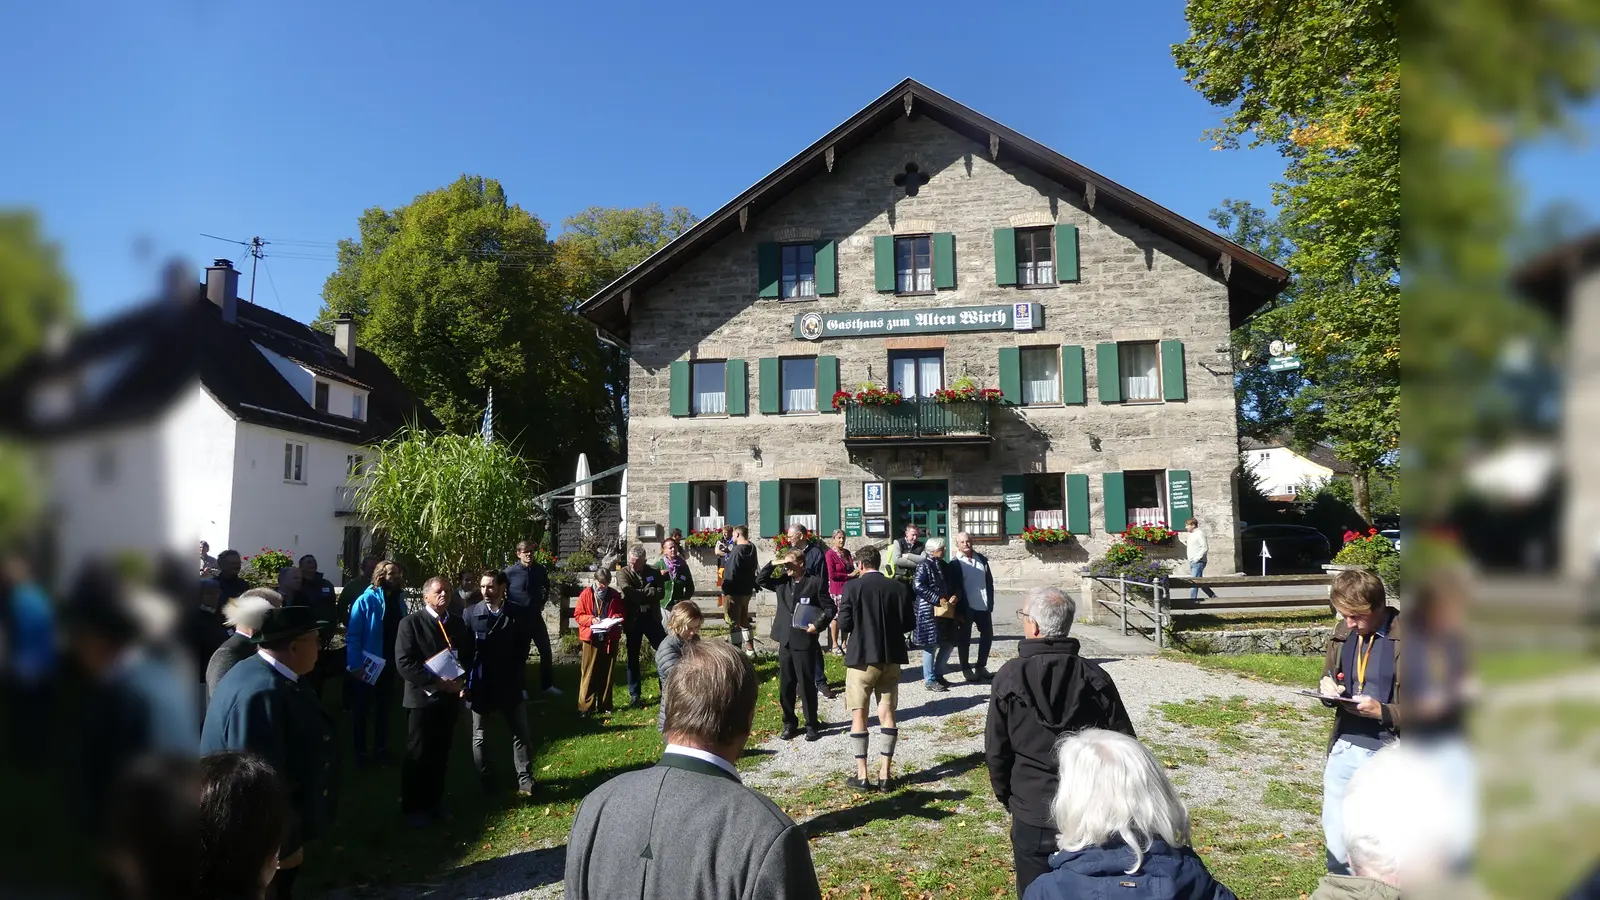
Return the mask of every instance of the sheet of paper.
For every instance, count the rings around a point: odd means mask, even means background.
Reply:
[[[608,630],[622,624],[623,620],[621,617],[611,617],[594,620],[591,625],[591,629]]]
[[[363,664],[359,672],[359,679],[369,685],[375,685],[386,665],[386,660],[369,652],[365,652]]]
[[[441,679],[458,679],[465,675],[465,671],[460,665],[454,650],[446,649],[428,659],[425,663],[426,668]]]
[[[1333,701],[1345,704],[1354,705],[1359,702],[1352,698],[1340,696],[1333,696],[1310,690],[1296,690],[1295,693],[1305,696],[1323,700]]]

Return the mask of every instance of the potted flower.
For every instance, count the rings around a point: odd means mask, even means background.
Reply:
[[[1028,526],[1023,531],[1021,536],[1025,544],[1032,546],[1050,546],[1064,544],[1070,542],[1074,539],[1074,535],[1065,528],[1041,527]]]
[[[704,529],[694,531],[684,537],[684,543],[689,549],[702,550],[713,549],[721,536],[720,529]]]
[[[870,383],[864,383],[854,392],[840,390],[835,393],[832,401],[834,409],[840,409],[847,405],[880,406],[892,406],[900,403],[903,398],[899,392],[886,389]]]
[[[1392,541],[1382,535],[1373,527],[1364,535],[1347,540],[1329,564],[1323,567],[1327,572],[1337,572],[1352,569],[1367,569],[1377,574],[1384,584],[1387,593],[1393,596],[1399,594],[1400,554]]]
[[[773,542],[775,554],[780,556],[791,549],[799,549],[803,551],[811,544],[819,540],[814,536],[808,536],[803,544],[797,548],[793,548],[788,539],[787,530],[769,539]]]
[[[982,402],[997,402],[1002,399],[1002,392],[994,388],[980,388],[969,376],[961,376],[953,381],[950,387],[936,390],[932,396],[936,403]]]
[[[1158,522],[1151,525],[1134,525],[1128,528],[1123,534],[1125,540],[1145,546],[1160,546],[1172,543],[1176,536],[1175,532],[1165,527],[1163,523]]]

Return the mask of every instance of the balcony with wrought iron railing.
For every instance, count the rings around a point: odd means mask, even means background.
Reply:
[[[925,445],[942,444],[988,444],[991,440],[991,404],[983,401],[939,402],[931,399],[912,399],[889,405],[853,404],[845,407],[845,439],[847,443],[862,445],[911,444]]]

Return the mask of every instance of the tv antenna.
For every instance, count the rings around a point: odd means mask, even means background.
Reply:
[[[254,293],[258,263],[264,256],[263,248],[272,242],[262,240],[259,236],[254,236],[247,242],[225,238],[201,232],[201,236],[246,247],[252,259],[252,267],[249,302],[254,304]]]

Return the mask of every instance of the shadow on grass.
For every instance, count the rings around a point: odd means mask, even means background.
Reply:
[[[926,702],[918,706],[896,712],[896,723],[900,724],[926,718],[939,718],[963,712],[970,709],[987,706],[990,696],[986,694],[959,696],[946,696]]]
[[[933,807],[933,803],[941,801],[960,801],[971,795],[968,790],[927,791],[911,790],[897,792],[888,796],[859,805],[822,814],[803,823],[807,833],[812,838],[846,832],[880,820],[915,818],[935,822],[956,815],[954,811]]]
[[[378,887],[359,885],[324,894],[324,900],[378,900],[435,897],[456,900],[493,900],[514,892],[529,891],[561,882],[564,876],[566,845],[519,851],[503,856],[470,864],[440,875],[415,882]]]

